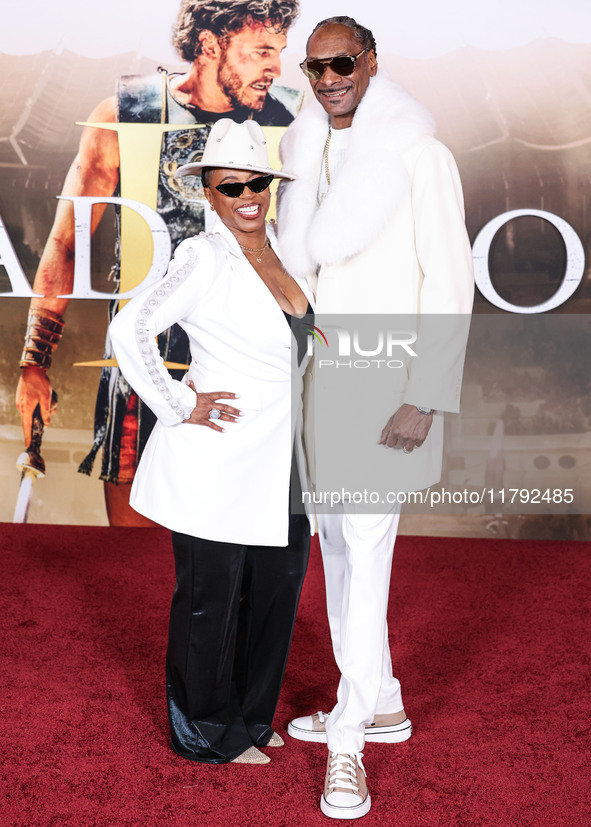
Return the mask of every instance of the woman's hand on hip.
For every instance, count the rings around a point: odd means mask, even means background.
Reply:
[[[229,405],[223,404],[218,401],[220,399],[233,399],[238,398],[236,394],[224,391],[216,392],[198,393],[193,383],[190,379],[188,384],[196,395],[196,405],[188,419],[184,420],[185,423],[203,425],[223,433],[226,430],[217,422],[237,422],[242,415],[240,410]],[[216,410],[220,416],[215,415]],[[214,412],[214,418],[210,415]]]

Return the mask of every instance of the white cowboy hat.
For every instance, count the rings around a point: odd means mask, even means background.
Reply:
[[[188,163],[179,167],[175,173],[175,177],[200,174],[203,168],[208,167],[227,168],[251,171],[291,180],[293,176],[270,168],[266,143],[263,132],[259,124],[252,120],[247,120],[242,123],[237,123],[229,118],[223,118],[214,123],[208,137],[201,161]]]

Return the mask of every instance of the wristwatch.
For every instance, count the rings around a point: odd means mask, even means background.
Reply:
[[[433,414],[435,409],[431,408],[428,408],[420,406],[416,406],[416,407],[420,414],[425,415],[431,415]]]

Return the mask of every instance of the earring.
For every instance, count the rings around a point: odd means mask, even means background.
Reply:
[[[210,209],[211,211],[215,211],[214,208],[214,207],[211,203],[210,205]]]

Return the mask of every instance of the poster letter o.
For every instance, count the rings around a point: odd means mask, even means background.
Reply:
[[[477,235],[473,245],[474,272],[476,285],[484,297],[498,308],[515,313],[543,313],[560,306],[573,294],[581,282],[584,274],[585,256],[583,245],[575,230],[565,220],[550,212],[533,209],[520,209],[503,213],[486,224]],[[492,283],[489,268],[489,253],[491,244],[498,230],[511,220],[523,216],[539,217],[549,222],[561,233],[566,249],[566,267],[563,279],[559,287],[551,297],[542,303],[526,306],[516,305],[502,298],[498,293]]]

